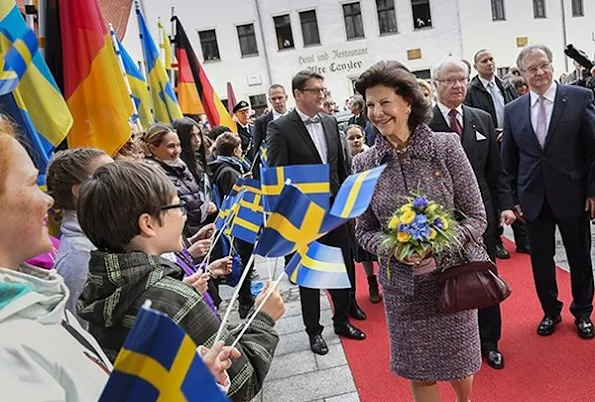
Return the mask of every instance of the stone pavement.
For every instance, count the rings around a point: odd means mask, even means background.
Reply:
[[[309,341],[302,321],[298,287],[291,284],[285,276],[280,284],[281,293],[286,304],[286,312],[282,319],[277,322],[276,329],[280,337],[274,360],[262,391],[253,401],[262,402],[360,402],[351,372],[338,336],[333,332],[329,300],[321,291],[321,323],[324,327],[323,336],[329,347],[329,353],[323,357],[310,352]],[[269,279],[269,269],[274,270],[275,264],[273,259],[270,263],[257,257],[256,270],[261,279]],[[225,301],[231,298],[232,288],[221,286],[221,296]],[[236,305],[231,319],[231,323],[240,322]],[[280,273],[283,265],[281,259],[277,264],[277,277]],[[225,311],[226,305],[224,301],[220,309],[221,315]]]

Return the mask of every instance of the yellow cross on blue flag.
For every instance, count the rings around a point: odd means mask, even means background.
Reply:
[[[38,49],[38,41],[34,32],[29,29],[21,31],[21,36],[16,38],[9,49],[0,60],[0,95],[4,95],[13,91],[18,85],[22,77],[25,73],[34,56]]]
[[[329,212],[310,199],[293,184],[286,184],[262,232],[260,239],[255,248],[255,253],[265,257],[280,257],[292,253],[365,212],[371,202],[376,184],[379,177],[386,165],[382,166],[350,176],[346,179],[340,188],[332,208]]]
[[[268,161],[268,147],[266,143],[267,142],[263,142],[260,147],[259,154],[260,152],[261,167],[264,168],[269,168]]]
[[[239,207],[231,225],[231,236],[238,238],[254,245],[261,226],[264,224],[264,218],[262,202],[262,196],[259,181],[252,179],[244,179],[244,187],[242,196],[239,200]]]
[[[123,402],[179,401],[224,402],[229,401],[217,385],[213,376],[204,364],[196,351],[196,345],[187,334],[167,316],[144,306],[140,312],[121,349],[114,364],[114,369],[100,398],[100,402],[116,401]]]
[[[261,174],[262,192],[265,197],[264,205],[266,213],[273,210],[282,192],[287,179],[304,194],[322,208],[326,210],[330,209],[330,194],[329,166],[325,164],[320,164],[316,165],[294,165],[266,168],[261,165]]]
[[[316,289],[341,289],[350,288],[351,284],[347,273],[343,254],[340,248],[325,245],[316,241],[307,246],[302,246],[294,255],[284,269],[290,281],[295,284],[301,286]]]

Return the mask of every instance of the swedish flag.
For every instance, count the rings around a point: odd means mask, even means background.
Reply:
[[[242,197],[238,201],[239,207],[231,225],[231,235],[247,242],[254,244],[261,227],[264,222],[264,218],[262,202],[262,196],[259,181],[252,179],[246,179],[244,182]]]
[[[356,174],[349,176],[343,183],[338,192],[330,212],[334,215],[341,218],[353,218],[358,216],[365,212],[371,201],[377,181],[387,165],[384,165]]]
[[[321,230],[327,211],[311,200],[292,184],[287,184],[284,188],[276,204],[267,221],[255,250],[256,254],[266,257],[281,257],[296,251],[300,247],[320,238],[323,234]]]
[[[24,30],[21,37],[16,38],[8,50],[0,60],[0,95],[4,95],[11,92],[16,88],[31,62],[33,57],[38,49],[38,41],[34,32],[30,30]]]
[[[261,167],[267,169],[265,168],[269,168],[268,161],[268,147],[265,141],[261,144],[259,152],[260,154]]]
[[[188,335],[168,317],[154,310],[143,307],[140,312],[122,347],[114,364],[114,369],[99,400],[101,401],[197,401],[222,402],[227,400],[216,384],[215,380],[196,352],[196,345]]]
[[[343,254],[340,248],[328,246],[315,241],[308,246],[302,246],[294,255],[284,269],[290,281],[295,284],[300,286],[317,289],[339,289],[350,288],[351,284],[347,273]]]
[[[322,208],[328,210],[330,207],[330,199],[329,166],[325,164],[317,165],[295,165],[267,168],[261,166],[261,173],[262,191],[265,197],[264,209],[268,212],[274,209],[283,190],[286,180],[290,179],[292,184],[298,188],[309,198]]]
[[[143,49],[153,110],[156,120],[165,123],[170,123],[177,119],[181,119],[183,115],[173,88],[166,71],[158,49],[153,39],[137,2],[136,12],[138,20],[140,36]]]

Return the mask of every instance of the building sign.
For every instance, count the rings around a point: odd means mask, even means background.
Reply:
[[[350,49],[346,50],[338,49],[332,49],[318,53],[312,53],[298,57],[298,64],[309,70],[317,72],[321,74],[342,73],[350,73],[361,70],[364,65],[363,58],[368,55],[368,47]]]
[[[526,46],[528,43],[528,38],[526,37],[517,37],[516,39],[517,47],[521,48],[522,47]]]
[[[407,50],[407,56],[408,60],[412,60],[421,59],[422,57],[422,53],[421,49],[417,48],[418,49],[413,49]]]

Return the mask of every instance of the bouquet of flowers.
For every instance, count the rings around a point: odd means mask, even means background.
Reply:
[[[454,228],[456,222],[451,217],[444,207],[428,199],[425,195],[417,195],[405,198],[409,201],[396,211],[388,222],[383,243],[386,250],[398,260],[406,262],[415,257],[425,256],[429,253],[438,253],[453,246],[458,243]]]

